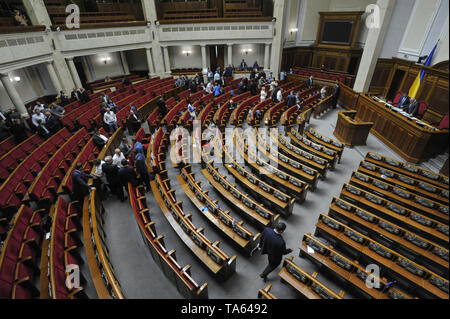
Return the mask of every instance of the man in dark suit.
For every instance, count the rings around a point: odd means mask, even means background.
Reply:
[[[20,119],[13,118],[11,126],[9,130],[13,136],[14,136],[17,143],[18,144],[22,142],[28,138],[27,134],[28,130],[25,126]]]
[[[45,126],[50,130],[51,134],[55,134],[57,132],[61,129],[62,129],[62,125],[59,119],[56,115],[52,114],[48,111],[46,112],[45,113],[46,117],[46,121]]]
[[[121,161],[122,167],[120,168],[118,173],[122,186],[126,188],[127,190],[128,184],[129,183],[131,183],[135,187],[139,185],[136,174],[134,168],[135,167],[129,166],[128,160],[124,159]]]
[[[90,98],[88,92],[84,88],[80,88],[79,92],[81,93],[80,101],[83,103],[86,103],[90,101]]]
[[[166,102],[165,102],[163,97],[162,94],[157,102],[157,104],[160,116],[161,116],[161,120],[162,119],[166,116],[168,112]]]
[[[287,226],[283,223],[278,223],[274,229],[266,227],[262,233],[260,241],[259,246],[263,255],[268,255],[268,265],[260,275],[266,283],[267,276],[281,264],[282,260],[282,256],[291,253],[293,249],[286,249],[286,245],[284,240],[281,235],[285,230]]]
[[[71,99],[74,101],[78,100],[78,102],[81,98],[81,92],[75,88],[74,88],[71,93]]]
[[[87,196],[92,188],[87,183],[87,179],[92,178],[94,178],[92,176],[81,171],[82,167],[82,163],[77,163],[76,168],[72,174],[72,189],[74,200],[76,200],[80,202],[78,203],[82,203],[84,198]]]
[[[252,96],[254,96],[258,95],[259,91],[258,93],[258,85],[256,81],[254,80],[253,79],[250,83],[249,88],[250,91]]]
[[[93,138],[93,142],[96,147],[100,150],[102,150],[104,146],[105,146],[108,141],[108,138],[102,134],[101,135],[99,130],[96,130],[94,134],[92,138]]]
[[[151,188],[150,187],[150,178],[146,162],[146,156],[140,152],[136,150],[134,150],[135,160],[135,165],[136,171],[140,176],[146,189],[146,192],[150,192]]]
[[[38,126],[36,127],[36,131],[38,135],[45,139],[49,138],[52,135],[50,131],[44,124],[42,121],[43,120],[38,120]]]
[[[337,103],[340,93],[340,88],[341,90],[339,83],[338,83],[335,88],[332,96],[332,104],[333,108],[336,108],[337,107]]]
[[[111,156],[107,156],[106,158],[105,156],[105,162],[102,166],[102,171],[103,173],[106,177],[107,182],[112,194],[116,195],[121,202],[124,202],[126,198],[125,198],[124,194],[123,189],[119,175],[119,168],[115,165],[113,164],[113,160]]]
[[[131,129],[130,135],[134,135],[138,132],[141,127],[141,122],[138,117],[134,112],[133,110],[130,110],[130,113],[128,117],[129,128]]]
[[[227,65],[229,66],[225,69],[224,77],[231,77],[233,74],[233,67],[231,65]]]
[[[314,81],[312,76],[311,76],[307,79],[306,84],[307,88],[311,88],[314,84]]]
[[[410,100],[407,94],[405,93],[403,93],[403,95],[400,99],[397,105],[398,108],[403,108],[408,105],[410,104]]]
[[[295,105],[296,105],[296,98],[293,91],[291,91],[289,95],[288,95],[286,100],[287,104],[287,105],[289,108]]]
[[[418,114],[419,108],[419,103],[415,98],[411,98],[410,100],[410,104],[407,106],[405,106],[405,111],[410,114],[410,115],[415,116]]]

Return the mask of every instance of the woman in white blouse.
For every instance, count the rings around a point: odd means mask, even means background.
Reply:
[[[260,100],[262,102],[266,100],[267,96],[267,91],[266,93],[264,86],[261,91]]]
[[[323,87],[322,88],[320,92],[321,94],[321,99],[325,99],[326,97],[327,90],[325,86]]]

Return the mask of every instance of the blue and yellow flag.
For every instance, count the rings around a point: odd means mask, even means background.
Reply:
[[[417,93],[423,80],[425,74],[425,70],[421,68],[421,71],[412,85],[409,91],[409,97],[414,98],[416,98]],[[428,66],[430,65],[437,47],[439,41],[438,41],[424,64],[424,66]]]

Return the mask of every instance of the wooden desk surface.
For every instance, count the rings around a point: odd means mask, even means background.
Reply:
[[[174,219],[170,210],[166,205],[159,192],[158,187],[155,181],[152,181],[151,184],[152,191],[159,206],[161,210],[173,229],[188,248],[202,261],[213,274],[217,275],[223,267],[213,261],[208,255],[206,251],[197,246],[194,242],[184,231],[181,227]]]
[[[238,200],[227,190],[219,183],[215,181],[212,175],[205,169],[201,171],[205,177],[212,186],[223,196],[237,208],[248,217],[253,220],[257,222],[261,227],[267,227],[271,225],[271,221],[265,218],[258,214],[255,210],[251,209],[243,204],[242,202]]]
[[[177,175],[177,179],[186,194],[192,202],[203,215],[215,226],[221,230],[221,231],[242,248],[246,248],[250,241],[244,239],[235,233],[231,228],[224,225],[223,222],[212,213],[208,210],[206,211],[202,211],[205,206],[195,195],[181,175]]]

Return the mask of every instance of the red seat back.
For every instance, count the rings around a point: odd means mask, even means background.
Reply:
[[[438,129],[442,130],[445,129],[449,129],[449,114],[448,114],[446,115],[445,115],[440,124],[438,127]]]

